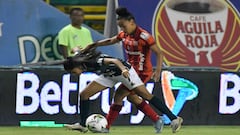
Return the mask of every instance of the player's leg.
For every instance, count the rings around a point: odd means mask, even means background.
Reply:
[[[121,111],[122,107],[122,104],[123,98],[127,96],[128,94],[129,96],[129,92],[128,89],[121,84],[117,89],[114,94],[113,101],[114,99],[114,103],[112,104],[108,113],[106,116],[108,123],[107,128],[109,129],[112,124],[118,116],[120,111]]]
[[[80,118],[81,118],[79,122],[80,123],[71,124],[67,124],[65,125],[68,129],[75,130],[82,132],[84,132],[84,133],[88,131],[88,129],[86,127],[85,122],[89,114],[89,108],[90,104],[89,97],[90,97],[96,93],[101,91],[105,89],[107,87],[105,86],[104,86],[94,81],[92,81],[80,94]]]
[[[127,97],[129,101],[135,104],[137,108],[150,118],[153,122],[157,122],[159,120],[160,116],[154,111],[150,105],[146,103],[146,101],[142,99],[135,94],[136,95],[131,94]],[[145,85],[151,78],[151,74],[141,74],[139,75],[140,79],[144,82]],[[134,93],[133,90],[132,93]]]
[[[172,131],[175,133],[176,131],[180,129],[182,121],[183,121],[182,118],[175,116],[169,109],[166,105],[166,104],[161,101],[160,99],[148,92],[145,86],[145,85],[142,84],[140,79],[136,72],[132,67],[129,71],[130,75],[130,79],[127,79],[131,81],[127,82],[124,80],[122,80],[122,81],[126,87],[130,88],[129,89],[134,91],[140,96],[144,99],[147,100],[160,111],[167,115],[171,120]]]
[[[147,116],[154,122],[155,122],[159,119],[159,115],[150,107],[151,106],[144,101],[146,100],[141,99],[138,95],[134,94],[129,94],[127,97],[127,99],[137,107],[137,109],[139,109],[141,111]]]
[[[116,83],[117,82],[113,80],[112,77],[106,77],[102,75],[99,76],[99,77],[92,82],[82,91],[80,95],[81,101],[81,102],[80,106],[82,105],[84,106],[80,107],[80,112],[81,116],[81,123],[85,125],[85,122],[88,116],[89,109],[86,105],[86,108],[84,104],[88,102],[89,104],[89,98],[98,92],[99,92],[107,88],[112,88]],[[107,127],[106,129],[102,129],[102,133],[108,133],[109,131]]]
[[[154,127],[156,131],[156,133],[161,133],[162,129],[163,129],[164,123],[160,116],[158,115],[148,103],[137,95],[133,93],[132,93],[128,95],[127,98],[131,103],[135,104],[135,106],[147,116],[153,121]]]
[[[110,110],[107,116],[106,115],[108,122],[108,126],[106,127],[110,128],[110,127],[113,122],[117,117],[118,116],[120,111],[122,107],[122,101],[125,96],[128,95],[129,91],[129,89],[123,85],[120,85],[120,86],[116,92],[115,93],[114,99],[114,103],[115,104],[111,105]],[[136,95],[134,96],[133,96],[132,100],[136,101],[134,102],[146,115],[151,117],[151,115],[154,122],[155,122],[154,126],[156,127],[156,131],[157,133],[161,132],[162,126],[163,128],[163,123],[162,119],[159,119],[159,117],[151,107],[144,101]],[[136,85],[135,87],[143,84],[139,77],[137,75],[134,69],[132,68],[130,69],[130,73],[133,72],[135,73],[136,81],[135,79],[133,80],[135,84],[131,84],[130,88],[131,87],[134,85]],[[128,79],[126,82],[126,77],[125,79],[122,75],[121,77],[116,77],[115,79],[124,83],[128,85],[131,83]]]
[[[85,122],[89,114],[89,98],[95,94],[107,88],[107,87],[102,85],[95,81],[92,81],[80,94],[80,112],[81,120],[80,124],[85,127]]]
[[[155,106],[158,110],[165,114],[172,120],[176,119],[177,118],[168,108],[160,99],[148,92],[148,91],[145,86],[142,82],[137,73],[134,69],[135,68],[132,68],[129,70],[130,78],[128,82],[126,80],[128,79],[122,79],[122,81],[124,84],[124,85],[144,99],[150,101],[148,102]]]
[[[86,132],[88,131],[85,125],[85,122],[89,114],[89,107],[90,103],[89,102],[89,98],[98,92],[99,92],[107,88],[108,87],[114,87],[112,86],[116,83],[110,79],[103,76],[99,76],[99,77],[90,83],[88,85],[80,94],[80,124],[76,123],[77,124],[67,125],[66,126],[68,129],[77,130],[81,132]]]
[[[127,97],[129,101],[133,103],[136,107],[146,115],[153,121],[154,127],[156,131],[156,133],[160,133],[162,131],[164,124],[163,119],[154,111],[150,105],[146,103],[147,102],[138,96],[132,94],[135,92],[132,91],[130,95]],[[151,74],[139,74],[139,76],[142,81],[142,82],[146,84],[151,78]]]
[[[172,129],[173,133],[174,133],[179,130],[183,121],[184,120],[180,117],[175,116],[169,109],[166,105],[166,104],[162,102],[159,98],[149,93],[144,85],[140,85],[142,86],[139,86],[136,88],[132,90],[135,91],[138,95],[147,100],[160,111],[168,116],[168,118],[172,121],[171,124]]]

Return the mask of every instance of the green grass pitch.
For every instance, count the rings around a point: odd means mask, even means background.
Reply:
[[[2,126],[4,127],[0,127],[0,135],[75,135],[84,134],[77,131],[71,131],[64,128],[50,128],[30,127],[6,127]],[[238,135],[240,132],[240,126],[183,126],[180,131],[175,134],[176,135]],[[109,135],[155,135],[154,130],[152,126],[112,126]],[[165,126],[161,135],[169,135],[173,134],[170,127],[169,126]],[[98,135],[101,133],[94,133],[88,132],[83,135]]]

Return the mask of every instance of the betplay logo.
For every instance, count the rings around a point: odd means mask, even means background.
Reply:
[[[62,77],[62,83],[51,80],[45,82],[41,82],[41,78],[37,74],[29,72],[25,72],[23,73],[18,73],[17,76],[16,101],[16,113],[19,114],[32,115],[38,111],[42,111],[46,114],[51,115],[58,114],[63,111],[66,114],[75,114],[80,113],[78,106],[79,101],[75,103],[70,103],[70,99],[78,95],[78,91],[82,91],[86,87],[88,83],[94,80],[98,75],[91,73],[85,73],[80,75],[79,82],[72,82],[70,78],[70,74],[64,74]],[[185,79],[174,76],[171,72],[163,71],[162,76],[162,82],[164,97],[168,107],[172,110],[174,114],[178,114],[181,110],[184,104],[187,100],[191,100],[197,96],[198,92],[198,88],[191,82]],[[108,113],[111,103],[111,98],[110,89],[106,89],[100,93],[96,93],[95,95],[90,98],[90,100],[94,100],[101,97],[101,108],[104,113]],[[144,114],[140,111],[138,111],[137,114],[131,114],[129,119],[131,124],[139,124],[144,118]],[[125,98],[123,102],[123,107],[120,114],[130,114],[132,111],[131,103]],[[151,82],[146,84],[147,89],[151,94],[153,91],[154,83]],[[174,96],[172,91],[178,90],[178,94],[175,100]],[[169,123],[169,119],[165,116],[165,123]],[[119,83],[115,84],[115,89],[121,84]],[[27,103],[26,99],[31,99]]]
[[[40,77],[35,73],[27,72],[22,73],[18,73],[17,76],[16,100],[16,114],[33,115],[38,111],[42,111],[44,114],[51,115],[59,114],[61,112],[68,114],[79,114],[80,112],[78,105],[80,99],[78,99],[78,102],[71,103],[70,100],[72,98],[78,97],[78,92],[83,90],[89,82],[93,81],[98,75],[91,73],[85,73],[80,75],[79,82],[73,82],[70,78],[70,74],[64,74],[62,77],[62,82],[58,82],[53,80],[45,81],[47,82],[42,82]],[[104,113],[108,113],[111,103],[111,97],[110,90],[109,88],[101,92],[97,93],[90,98],[90,100],[94,100],[101,97],[101,105],[100,103],[101,108]],[[130,124],[137,124],[141,122],[144,118],[144,114],[140,111],[135,115],[130,115]],[[125,97],[124,101],[124,105],[120,113],[121,114],[130,114],[132,111],[131,102],[130,104]],[[146,86],[149,92],[152,93],[153,87],[153,83],[148,83]],[[117,88],[121,83],[117,83],[114,88]]]
[[[233,114],[239,111],[240,109],[240,92],[239,94],[240,88],[240,76],[236,75],[238,74],[230,73],[223,73],[221,74],[220,87],[219,104],[219,113],[222,114]]]

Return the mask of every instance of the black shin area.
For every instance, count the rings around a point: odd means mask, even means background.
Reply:
[[[160,111],[168,116],[170,120],[171,119],[172,120],[177,118],[169,109],[166,105],[166,104],[161,101],[158,97],[154,96],[153,97],[149,102],[150,103]]]
[[[89,110],[90,102],[89,100],[81,100],[80,103],[80,113],[81,119],[80,124],[85,127],[86,126],[85,123],[87,118],[89,114]]]

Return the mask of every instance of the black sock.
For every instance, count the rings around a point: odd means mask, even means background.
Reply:
[[[153,97],[149,102],[150,103],[160,111],[168,116],[170,120],[171,119],[172,120],[177,118],[169,109],[166,105],[166,104],[161,101],[158,97],[154,96]]]
[[[81,118],[80,123],[82,126],[86,127],[85,123],[87,118],[89,114],[89,110],[90,102],[89,100],[80,100],[80,114]]]

